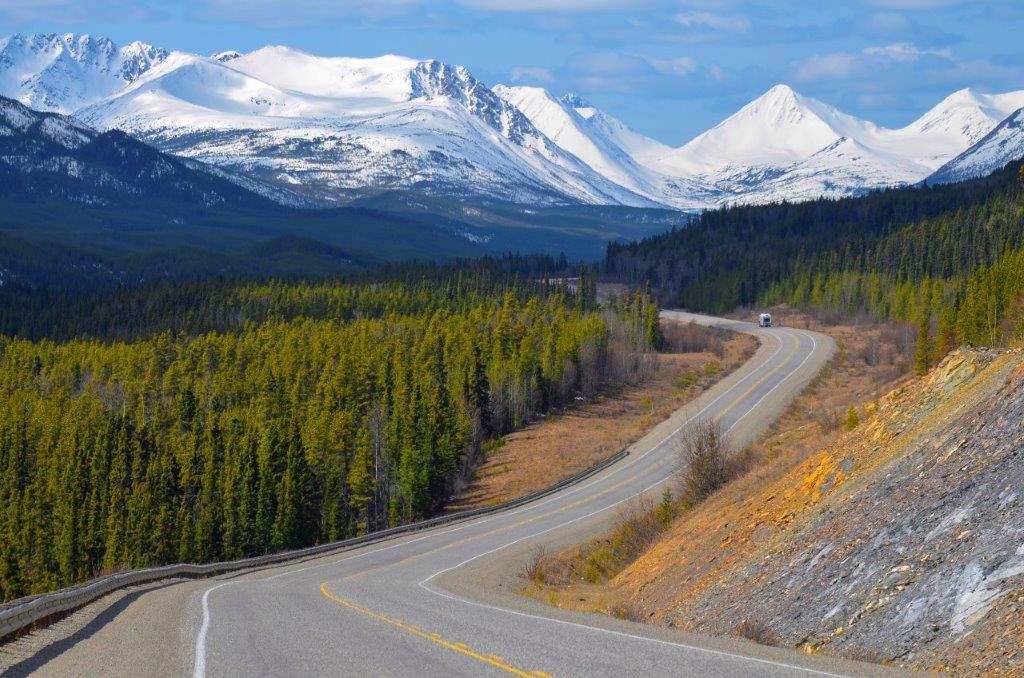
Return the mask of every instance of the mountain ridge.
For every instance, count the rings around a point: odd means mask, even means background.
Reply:
[[[244,53],[223,50],[209,57],[165,50],[138,41],[120,48],[108,39],[67,33],[0,38],[0,93],[47,110],[70,112],[99,129],[121,128],[164,151],[204,161],[233,174],[276,185],[320,205],[338,205],[390,190],[413,190],[463,201],[510,201],[522,204],[606,204],[698,210],[724,205],[854,195],[882,187],[920,183],[976,143],[1024,104],[1024,90],[993,95],[966,89],[954,92],[904,128],[888,129],[801,94],[784,84],[776,85],[715,126],[679,147],[672,147],[640,134],[575,94],[558,98],[543,88],[487,86],[464,67],[433,60],[390,55],[371,58],[322,57],[277,44]]]

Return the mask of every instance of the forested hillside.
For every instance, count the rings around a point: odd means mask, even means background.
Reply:
[[[599,309],[588,281],[572,290],[483,271],[462,275],[451,272],[388,281],[340,283],[200,283],[88,302],[99,322],[89,327],[79,315],[81,338],[71,340],[0,338],[0,588],[3,599],[70,584],[107,570],[169,562],[233,558],[333,540],[424,517],[437,510],[476,461],[482,443],[551,408],[635,377],[643,354],[658,338],[658,307],[642,293]],[[24,326],[43,336],[54,321],[43,307],[22,306]],[[128,318],[130,341],[115,341],[118,319]],[[31,323],[33,308],[40,310],[40,322]]]
[[[995,345],[1024,337],[1024,167],[1018,162],[984,179],[945,186],[899,189],[844,200],[737,208],[704,214],[688,228],[630,245],[610,247],[604,266],[605,277],[632,281],[645,280],[654,285],[664,303],[722,313],[740,306],[785,304],[846,316],[866,313],[879,318],[911,322],[918,326],[917,370],[922,371],[957,344]]]
[[[980,236],[986,224],[964,219],[965,214],[985,215],[971,210],[989,204],[989,210],[999,210],[1002,203],[1020,201],[1020,162],[990,176],[958,184],[891,189],[870,193],[862,197],[755,206],[740,206],[705,212],[684,228],[628,244],[609,245],[601,274],[608,280],[652,283],[664,303],[724,313],[738,306],[758,304],[768,289],[802,270],[808,261],[827,260],[841,269],[853,263],[845,258],[878,246],[880,240],[910,225],[919,224],[919,231],[928,232],[930,219],[946,223],[946,257],[941,265],[961,270],[979,260],[991,264],[992,248],[1002,252],[997,235],[1020,243],[1020,223],[986,240]],[[901,251],[908,275],[916,275],[913,251]],[[932,247],[939,243],[919,242],[915,247]],[[904,243],[914,235],[908,231]],[[928,265],[939,266],[938,260]]]

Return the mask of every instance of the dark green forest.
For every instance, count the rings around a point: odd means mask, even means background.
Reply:
[[[111,297],[85,297],[77,312],[70,296],[62,306],[30,305],[22,293],[6,298],[8,336],[0,339],[0,586],[4,600],[77,582],[106,571],[178,561],[204,561],[242,557],[334,540],[422,518],[438,510],[478,461],[483,443],[581,395],[637,379],[645,367],[644,355],[659,339],[657,304],[641,293],[598,307],[591,275],[572,287],[523,280],[513,273],[437,269],[353,282],[199,282],[122,291]]]

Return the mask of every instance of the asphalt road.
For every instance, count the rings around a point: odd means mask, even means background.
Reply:
[[[753,325],[667,311],[671,315],[756,333],[763,345],[749,362],[633,445],[627,458],[581,483],[523,507],[289,565],[206,580],[179,582],[132,594],[118,603],[118,611],[30,654],[12,669],[14,674],[35,671],[45,675],[368,676],[516,675],[521,676],[717,676],[866,675],[887,673],[879,667],[755,645],[741,640],[698,636],[602,616],[566,612],[514,593],[523,584],[516,575],[537,543],[552,549],[581,541],[605,528],[616,510],[644,492],[656,496],[677,467],[678,431],[694,417],[717,418],[737,448],[752,440],[781,413],[793,396],[814,377],[834,351],[832,341],[823,335],[791,328],[760,329]]]

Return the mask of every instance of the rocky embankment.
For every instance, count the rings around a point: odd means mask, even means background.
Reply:
[[[734,634],[745,628],[760,640],[813,651],[912,667],[968,673],[1024,674],[1024,354],[993,350],[959,350],[928,375],[868,405],[861,425],[778,480],[762,485],[738,501],[736,494],[723,493],[674,525],[668,537],[611,582],[613,595],[647,612],[651,622],[717,634]]]

